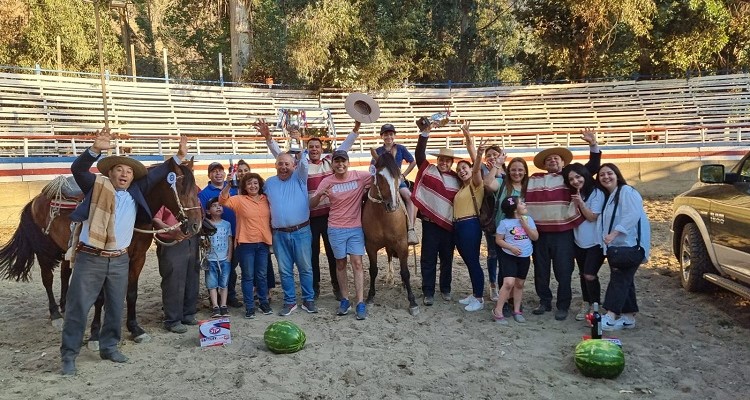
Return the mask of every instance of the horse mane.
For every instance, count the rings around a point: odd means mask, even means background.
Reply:
[[[395,180],[400,176],[400,169],[395,160],[393,156],[390,152],[386,152],[379,156],[375,164],[375,170],[379,171],[385,168]]]

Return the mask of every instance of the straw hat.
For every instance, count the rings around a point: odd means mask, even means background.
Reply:
[[[131,167],[133,171],[134,179],[139,179],[147,174],[147,170],[141,162],[133,158],[125,156],[120,156],[112,155],[100,159],[97,163],[97,168],[103,175],[107,176],[112,168],[118,165],[125,165]]]
[[[552,147],[544,150],[538,153],[534,158],[534,164],[537,168],[541,170],[545,170],[545,159],[551,155],[556,155],[560,156],[563,161],[563,165],[568,165],[572,161],[573,157],[571,151],[566,148],[562,147]]]
[[[345,106],[347,114],[351,116],[355,120],[362,123],[373,123],[380,117],[380,109],[378,103],[371,97],[363,93],[352,93],[345,99]]]
[[[457,158],[457,157],[452,149],[444,148],[440,148],[438,152],[436,153],[428,153],[428,154],[436,157],[440,157]]]

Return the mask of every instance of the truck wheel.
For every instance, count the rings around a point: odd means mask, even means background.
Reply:
[[[706,247],[699,230],[695,223],[687,223],[684,228],[681,237],[679,258],[681,273],[681,279],[682,285],[688,292],[703,292],[715,289],[715,286],[703,278],[703,273],[716,273],[715,269],[708,255]]]

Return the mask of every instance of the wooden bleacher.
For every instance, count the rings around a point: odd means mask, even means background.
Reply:
[[[393,123],[397,128],[399,142],[413,149],[416,143],[416,118],[450,110],[451,119],[471,121],[471,132],[509,148],[536,148],[557,145],[583,145],[578,138],[581,128],[590,127],[598,129],[600,143],[630,145],[666,145],[684,143],[724,143],[750,140],[750,74],[736,74],[685,79],[467,88],[407,88],[370,94],[379,101],[381,116],[377,123],[364,125],[354,150],[363,151],[380,144],[379,128],[382,123]],[[177,135],[186,134],[198,140],[198,154],[262,154],[267,152],[266,146],[249,124],[257,118],[266,118],[271,124],[276,122],[279,108],[330,108],[339,142],[354,123],[345,112],[344,101],[348,93],[335,90],[314,91],[239,87],[174,84],[155,81],[108,80],[107,97],[110,125],[114,132],[128,134],[129,138],[120,142],[120,151],[138,154],[170,154],[177,146]],[[0,73],[0,156],[50,156],[75,154],[91,141],[86,135],[104,126],[100,79],[37,74]],[[429,147],[463,146],[457,124],[434,130]]]

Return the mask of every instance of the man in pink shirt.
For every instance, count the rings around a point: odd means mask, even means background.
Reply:
[[[356,316],[359,321],[366,318],[366,307],[364,301],[364,276],[362,259],[365,252],[365,242],[361,222],[361,201],[365,191],[371,184],[372,180],[371,173],[364,171],[348,171],[349,159],[347,152],[342,150],[336,150],[332,156],[332,165],[334,174],[323,179],[315,193],[310,199],[310,207],[315,208],[321,201],[322,197],[327,197],[330,203],[330,208],[328,224],[328,234],[332,250],[336,259],[336,272],[342,298],[337,314],[346,316],[352,307],[348,298],[347,259],[348,254],[352,265],[357,299]]]

